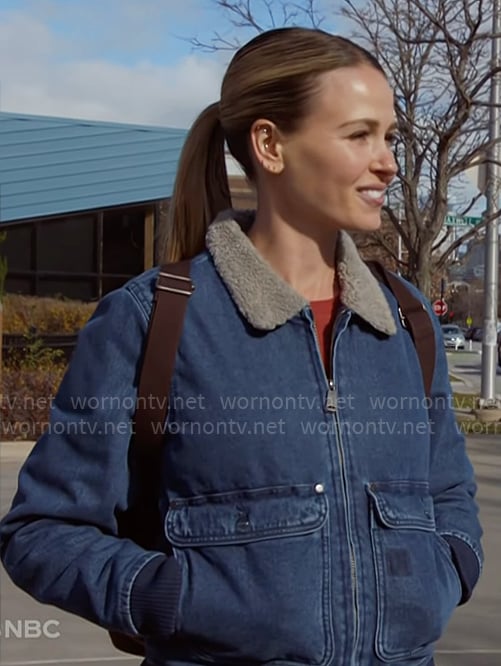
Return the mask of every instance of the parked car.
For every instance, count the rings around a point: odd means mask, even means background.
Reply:
[[[478,327],[475,331],[472,337],[472,340],[475,341],[482,342],[483,338],[483,329],[482,327]]]
[[[478,341],[482,341],[482,327],[475,326],[468,328],[465,334],[465,339],[468,340]]]
[[[467,340],[471,340],[473,335],[478,328],[479,327],[473,326],[472,326],[468,328],[467,329],[465,333],[465,339]]]
[[[446,325],[442,325],[442,331],[444,343],[446,348],[458,350],[459,349],[465,349],[465,337],[462,331],[459,326],[450,324]]]

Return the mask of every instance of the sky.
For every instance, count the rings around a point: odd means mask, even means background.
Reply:
[[[222,76],[231,56],[230,52],[208,53],[194,48],[190,42],[191,37],[208,42],[216,29],[231,38],[238,34],[245,42],[253,33],[235,30],[217,8],[213,0],[0,0],[0,110],[14,112],[187,128],[206,105],[218,99]]]
[[[212,31],[203,27],[223,22],[211,0],[0,0],[0,110],[23,113],[180,127],[188,127],[199,112],[209,103],[219,98],[219,86],[230,53],[209,54],[195,49],[188,41],[194,37],[204,40],[210,39]]]

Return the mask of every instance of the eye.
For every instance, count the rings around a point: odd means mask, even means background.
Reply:
[[[367,130],[360,130],[350,135],[349,138],[352,140],[363,140],[369,137],[369,131]]]
[[[399,138],[399,134],[397,132],[393,132],[386,135],[385,140],[387,144],[391,146],[395,146]]]

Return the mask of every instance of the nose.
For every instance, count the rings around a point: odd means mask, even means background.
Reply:
[[[371,166],[371,170],[376,173],[386,182],[390,182],[395,176],[398,170],[398,166],[395,157],[394,152],[390,146],[385,142],[378,151],[374,158]]]

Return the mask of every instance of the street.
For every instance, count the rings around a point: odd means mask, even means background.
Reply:
[[[462,351],[448,351],[447,355],[450,372],[461,380],[461,383],[454,384],[454,388],[457,392],[466,393],[480,393],[481,385],[481,365],[482,361],[481,350],[482,346],[480,342],[472,342],[470,351],[470,342],[466,341],[466,350]],[[501,395],[501,367],[497,366],[496,370],[495,385],[495,391],[497,395]]]

